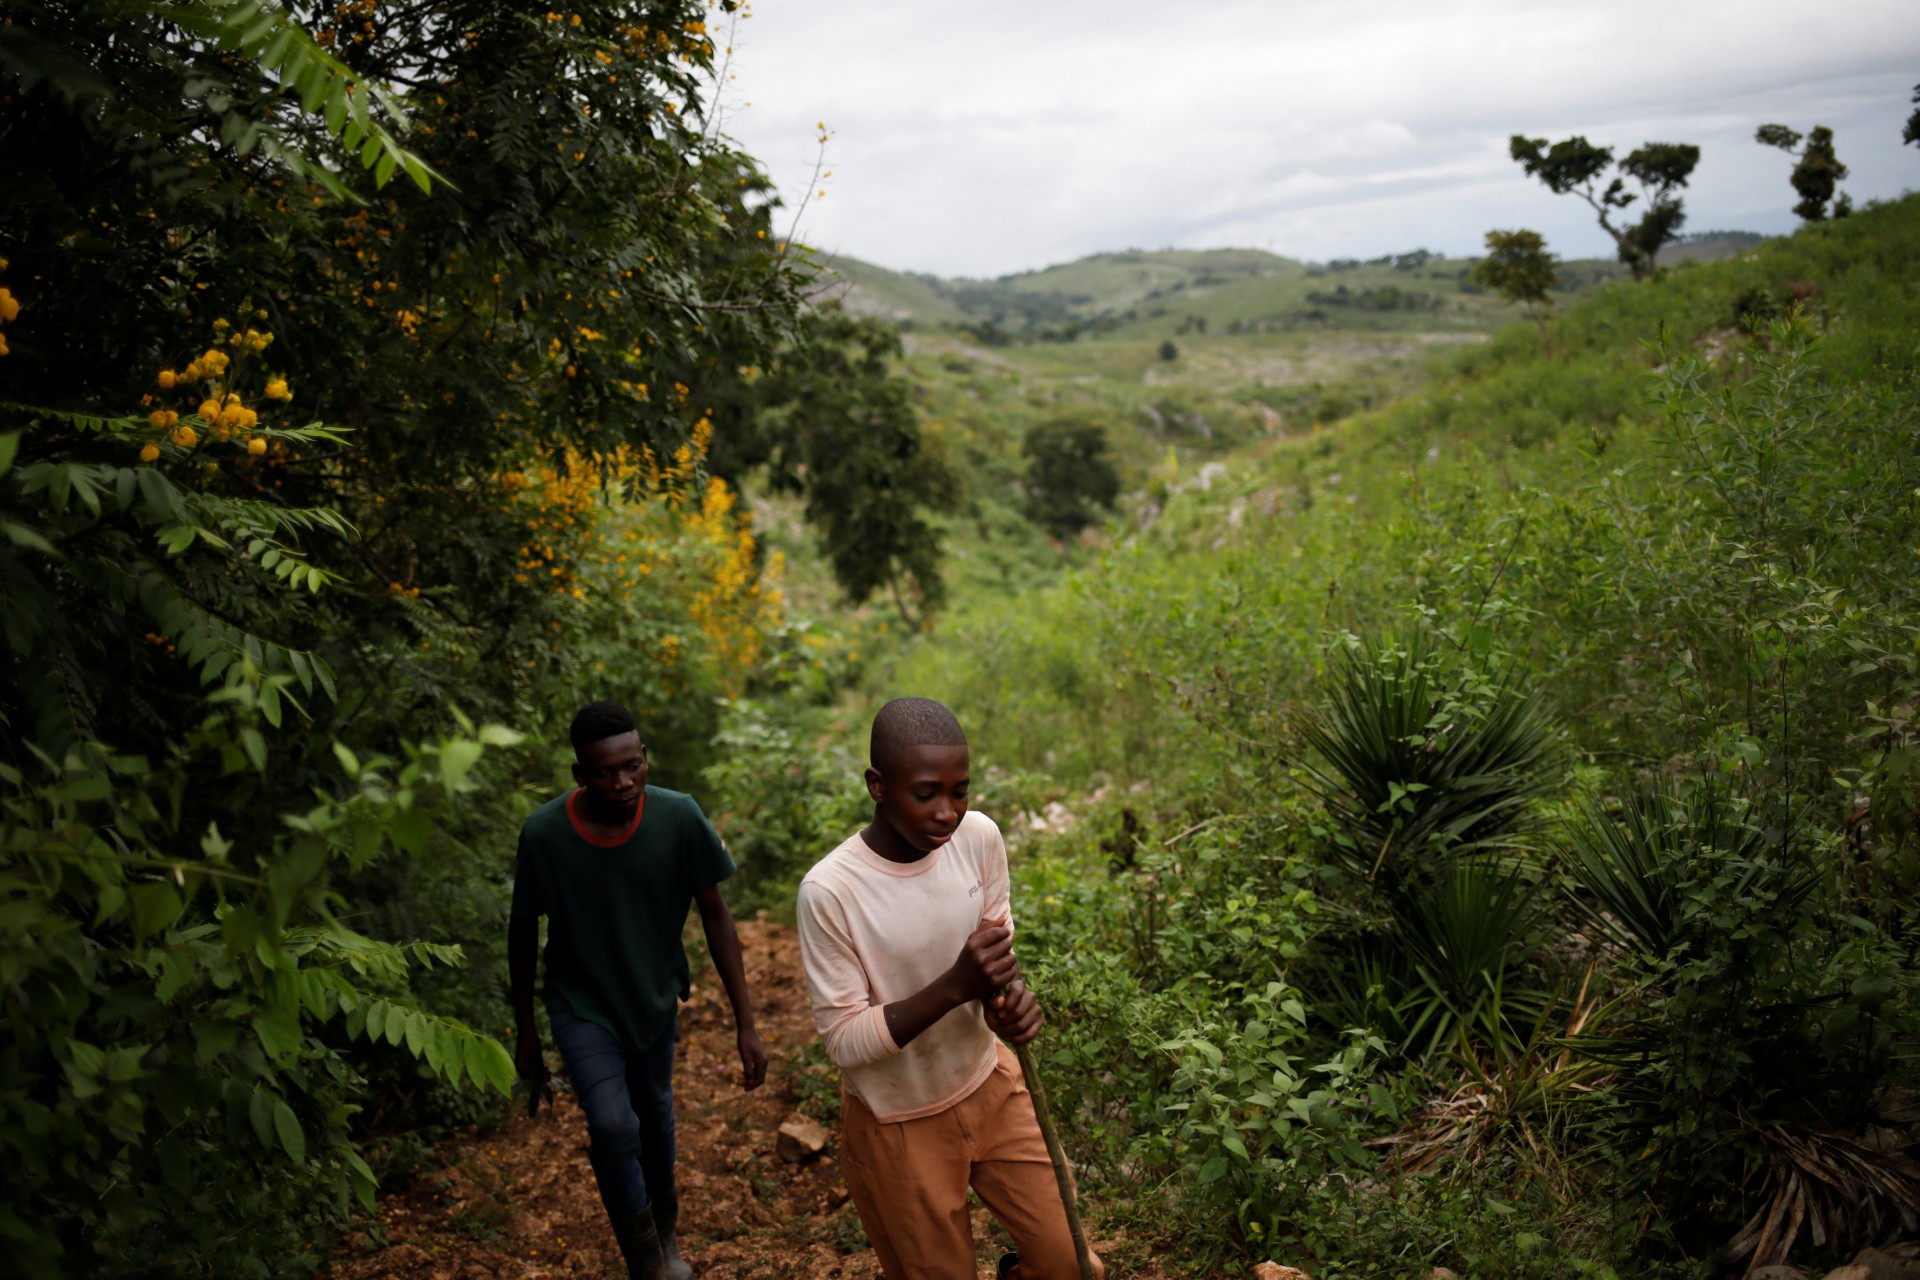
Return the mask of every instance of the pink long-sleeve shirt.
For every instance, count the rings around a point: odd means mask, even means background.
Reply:
[[[857,833],[816,864],[799,886],[796,915],[803,963],[816,1024],[832,1060],[842,1068],[844,1084],[884,1123],[939,1113],[966,1097],[992,1074],[997,1044],[977,1000],[950,1012],[903,1048],[895,1044],[885,1022],[884,1005],[912,996],[945,973],[982,920],[1011,916],[1005,846],[996,823],[980,813],[967,813],[950,841],[911,865],[881,859]]]

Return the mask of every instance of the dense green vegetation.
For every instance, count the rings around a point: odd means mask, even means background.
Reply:
[[[618,697],[643,716],[659,782],[699,792],[743,865],[735,905],[786,910],[795,878],[860,819],[860,731],[875,700],[910,691],[950,701],[974,735],[979,802],[1013,837],[1023,954],[1054,1017],[1041,1056],[1099,1219],[1205,1270],[1269,1254],[1321,1276],[1689,1276],[1781,1258],[1829,1260],[1920,1208],[1914,1165],[1920,537],[1920,200],[1869,208],[1761,246],[1730,236],[1636,284],[1608,264],[1569,264],[1539,326],[1472,284],[1471,263],[1412,253],[1311,267],[1254,251],[1117,253],[990,283],[907,278],[846,262],[847,310],[807,303],[833,286],[778,243],[765,177],[701,121],[726,4],[610,5],[573,15],[450,0],[415,8],[238,3],[24,7],[0,36],[12,110],[0,130],[0,468],[0,1146],[7,1154],[0,1237],[30,1275],[307,1274],[379,1181],[449,1125],[498,1117],[505,1094],[503,920],[513,830],[562,778],[556,728],[586,697]]]
[[[0,44],[9,111],[0,128],[0,614],[0,1148],[6,1152],[0,1234],[26,1275],[308,1274],[382,1170],[443,1125],[499,1115],[513,1068],[489,1032],[506,1018],[503,921],[516,823],[563,776],[558,727],[589,697],[619,697],[646,717],[662,783],[696,786],[729,697],[776,688],[797,704],[837,687],[841,648],[790,622],[731,475],[752,466],[818,506],[837,584],[855,598],[904,579],[930,598],[937,588],[917,421],[884,363],[893,333],[801,305],[809,273],[773,238],[766,178],[700,117],[728,4],[604,5],[562,14],[457,0],[421,5],[236,3],[12,7]],[[841,413],[790,423],[830,379]]]
[[[1204,1268],[1263,1254],[1343,1275],[1703,1275],[1769,1261],[1833,1262],[1913,1211],[1914,889],[1920,873],[1913,708],[1920,693],[1920,610],[1911,573],[1920,446],[1911,283],[1920,267],[1920,204],[1908,199],[1712,264],[1691,264],[1577,299],[1542,332],[1521,324],[1455,354],[1421,387],[1415,362],[1346,366],[1345,384],[1377,407],[1242,423],[1217,447],[1146,413],[1161,364],[1146,342],[961,351],[929,342],[911,360],[923,392],[989,467],[1062,408],[1110,426],[1132,490],[1104,536],[1000,579],[963,567],[1014,531],[956,537],[956,599],[937,631],[900,646],[870,677],[872,696],[924,692],[960,708],[975,739],[981,803],[1013,835],[1024,949],[1055,1017],[1042,1057],[1055,1098],[1076,1098],[1073,1149],[1094,1202]],[[1271,338],[1207,339],[1209,408],[1277,396],[1250,374],[1281,353]],[[794,874],[819,842],[788,827]],[[818,766],[808,793],[829,795],[840,761]],[[770,831],[779,815],[740,807]]]
[[[1429,1262],[1477,1275],[1705,1274],[1724,1260],[1839,1257],[1916,1203],[1920,1182],[1906,1159],[1914,1025],[1915,706],[1920,615],[1912,568],[1920,446],[1911,285],[1920,263],[1920,203],[1909,200],[1771,243],[1737,261],[1686,267],[1580,300],[1554,321],[1554,360],[1531,325],[1505,330],[1432,385],[1325,432],[1293,430],[1249,445],[1213,483],[1140,496],[1109,548],[1044,592],[960,600],[943,633],[908,647],[883,683],[962,707],[987,770],[981,803],[1017,833],[1049,801],[1078,816],[1026,838],[1017,899],[1053,1010],[1052,1089],[1082,1099],[1079,1151],[1100,1194],[1154,1221],[1195,1223],[1185,1250],[1304,1256],[1318,1275],[1417,1274]]]

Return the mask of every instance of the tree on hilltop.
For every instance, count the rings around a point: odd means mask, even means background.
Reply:
[[[1510,153],[1529,176],[1537,176],[1556,194],[1577,194],[1595,210],[1600,225],[1615,241],[1620,260],[1629,266],[1637,280],[1651,274],[1660,248],[1676,238],[1685,216],[1678,191],[1685,187],[1701,156],[1697,145],[1649,142],[1617,162],[1618,174],[1605,187],[1599,186],[1605,173],[1616,166],[1613,148],[1596,146],[1579,134],[1551,145],[1544,139],[1530,139],[1516,133],[1510,140]],[[1641,218],[1629,225],[1615,226],[1613,215],[1645,197]],[[1629,177],[1642,187],[1638,194],[1625,189]]]
[[[1920,85],[1915,85],[1912,100],[1916,108],[1910,115],[1905,124],[1902,135],[1903,144],[1911,144],[1920,146]]]
[[[1539,326],[1548,358],[1553,357],[1553,344],[1545,313],[1554,304],[1547,291],[1559,284],[1554,255],[1547,251],[1544,239],[1538,232],[1523,228],[1510,231],[1488,230],[1485,238],[1488,254],[1472,268],[1475,280],[1525,308],[1529,317]]]
[[[1837,182],[1848,176],[1848,168],[1836,158],[1832,130],[1824,126],[1816,126],[1805,138],[1805,145],[1790,176],[1791,184],[1801,197],[1793,211],[1805,221],[1819,221],[1827,218],[1827,206],[1832,201],[1834,218],[1846,217],[1852,211],[1851,198],[1843,193],[1835,200]],[[1755,142],[1781,149],[1791,155],[1804,136],[1784,124],[1765,124],[1756,131]]]

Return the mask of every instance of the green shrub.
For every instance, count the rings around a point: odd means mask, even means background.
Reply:
[[[742,699],[728,704],[715,744],[717,761],[704,772],[708,790],[702,799],[741,870],[738,887],[729,886],[729,899],[738,910],[764,907],[789,918],[800,879],[811,866],[866,823],[872,806],[864,788],[864,762],[844,745],[822,746],[803,740],[801,728],[770,713],[765,706]]]
[[[363,1091],[354,1042],[386,1042],[441,1079],[506,1092],[514,1072],[499,1043],[397,995],[408,971],[460,962],[457,946],[377,943],[340,922],[329,882],[335,871],[418,848],[446,809],[476,785],[471,772],[489,748],[512,744],[515,735],[491,725],[414,749],[405,762],[340,754],[350,789],[286,814],[280,834],[234,843],[215,824],[182,826],[180,793],[191,786],[219,789],[272,763],[259,744],[257,678],[234,684],[168,758],[153,761],[82,743],[32,777],[0,765],[0,988],[8,992],[0,1064],[0,1138],[10,1153],[0,1228],[26,1275],[305,1274],[323,1261],[327,1231],[340,1227],[355,1196],[371,1211],[374,1176],[352,1139]]]

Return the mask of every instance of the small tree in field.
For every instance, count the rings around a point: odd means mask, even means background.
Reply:
[[[1920,85],[1915,85],[1912,101],[1915,105],[1915,109],[1908,118],[1903,129],[1902,138],[1903,144],[1912,144],[1920,147]]]
[[[1537,176],[1556,194],[1576,193],[1596,211],[1600,225],[1616,243],[1619,259],[1630,267],[1636,280],[1651,274],[1660,248],[1676,237],[1686,215],[1677,192],[1685,187],[1701,155],[1697,145],[1648,142],[1616,164],[1620,174],[1604,187],[1599,185],[1607,170],[1616,166],[1612,147],[1598,147],[1579,135],[1549,145],[1546,139],[1531,139],[1515,134],[1510,140],[1510,154],[1529,176]],[[1645,196],[1645,210],[1634,224],[1615,226],[1613,216]],[[1627,177],[1642,187],[1638,194],[1626,190]]]
[[[1022,445],[1027,462],[1027,516],[1057,537],[1066,538],[1099,521],[1103,511],[1113,508],[1121,489],[1120,477],[1110,458],[1105,428],[1094,423],[1065,419],[1039,424],[1029,431]]]
[[[1529,317],[1539,326],[1548,357],[1553,358],[1553,343],[1545,312],[1554,305],[1547,291],[1559,284],[1554,255],[1547,251],[1544,239],[1538,232],[1523,228],[1510,231],[1491,230],[1486,233],[1487,256],[1475,265],[1472,275],[1477,282],[1525,308]]]
[[[1836,184],[1848,176],[1848,168],[1836,158],[1832,129],[1817,125],[1805,138],[1805,145],[1790,176],[1791,183],[1801,198],[1793,211],[1805,221],[1819,221],[1827,218],[1827,206],[1831,202],[1835,219],[1851,213],[1851,199],[1843,193],[1835,200]],[[1776,147],[1792,155],[1804,136],[1784,124],[1766,124],[1756,131],[1755,140],[1762,144]]]

